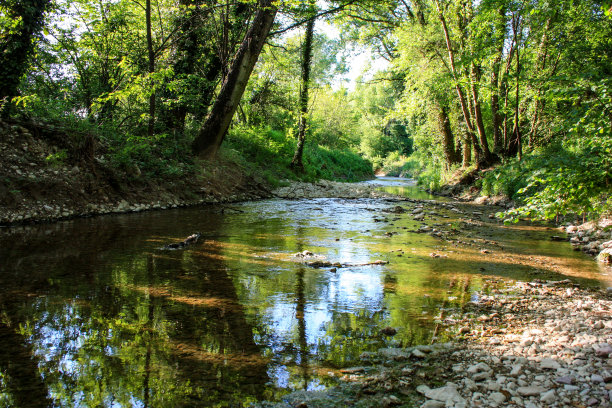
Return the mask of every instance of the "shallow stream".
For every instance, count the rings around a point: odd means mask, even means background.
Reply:
[[[496,209],[436,200],[404,180],[384,178],[373,182],[412,200],[354,199],[276,200],[110,216],[0,229],[0,406],[119,407],[240,406],[259,400],[275,400],[291,390],[321,388],[335,384],[342,368],[356,364],[361,353],[387,346],[426,344],[453,339],[456,329],[446,324],[455,311],[491,288],[515,279],[571,279],[584,286],[610,286],[610,277],[590,258],[572,250],[569,243],[550,241],[559,232],[544,226],[521,225],[508,227],[489,217]],[[198,242],[182,250],[161,250],[164,245],[182,240],[197,231],[203,235]],[[305,264],[312,259],[355,265],[381,260],[389,264],[317,268]],[[424,220],[415,220],[412,213],[421,206]],[[389,326],[398,330],[394,336],[380,332]],[[309,250],[313,255],[295,256]]]

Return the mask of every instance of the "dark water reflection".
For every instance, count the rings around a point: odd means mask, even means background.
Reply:
[[[419,226],[410,217],[387,214],[382,211],[397,204],[378,200],[331,200],[285,201],[275,200],[222,207],[210,207],[95,218],[0,230],[0,406],[122,407],[239,406],[263,399],[275,399],[290,389],[315,389],[334,383],[333,371],[356,362],[360,353],[387,345],[430,343],[435,332],[441,341],[453,336],[451,332],[436,331],[441,313],[448,314],[487,288],[489,275],[518,278],[532,272],[533,267],[479,256],[477,249],[452,247],[427,235],[407,232]],[[566,247],[541,240],[547,232],[535,229],[503,231],[502,227],[497,227],[496,239],[521,256],[544,253],[568,266],[583,283],[599,285],[599,272],[592,262]],[[390,265],[343,268],[336,270],[308,268],[291,256],[306,249],[333,261],[363,263],[377,259],[391,260]],[[184,251],[162,251],[157,248],[185,237],[199,230],[205,239]],[[394,326],[400,331],[393,339],[379,334],[381,327]],[[447,250],[452,256],[447,259],[432,259],[430,252]],[[447,223],[461,222],[448,218]]]

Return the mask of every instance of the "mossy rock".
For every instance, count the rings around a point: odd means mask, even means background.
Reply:
[[[599,254],[597,258],[599,262],[607,264],[612,264],[612,248],[606,248]]]

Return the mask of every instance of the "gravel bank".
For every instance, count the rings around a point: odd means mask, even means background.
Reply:
[[[450,316],[441,323],[455,328],[457,342],[410,348],[381,349],[376,353],[364,353],[361,357],[363,365],[343,370],[342,386],[323,392],[298,392],[290,394],[281,403],[260,405],[267,407],[328,407],[332,406],[449,408],[478,407],[612,407],[612,298],[609,292],[580,288],[568,281],[554,282],[518,282],[505,289],[496,290],[467,305],[461,313]]]
[[[568,225],[561,228],[570,236],[569,240],[575,250],[581,250],[586,253],[596,256],[598,261],[608,264],[612,264],[612,219],[608,218],[603,218],[596,222],[588,222],[581,225]]]
[[[315,183],[299,182],[289,182],[289,185],[278,188],[271,193],[276,197],[287,199],[329,198],[377,198],[394,197],[394,196],[377,190],[381,186],[367,183],[349,183],[321,180]]]

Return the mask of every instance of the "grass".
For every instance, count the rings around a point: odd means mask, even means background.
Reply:
[[[256,173],[273,186],[277,186],[285,179],[293,180],[314,181],[320,179],[350,181],[357,181],[367,179],[373,176],[372,164],[357,154],[347,150],[340,150],[314,145],[307,140],[303,154],[304,173],[295,173],[290,166],[296,144],[296,140],[283,132],[267,128],[247,128],[237,127],[230,131],[223,146],[223,156],[240,164],[247,172]]]

